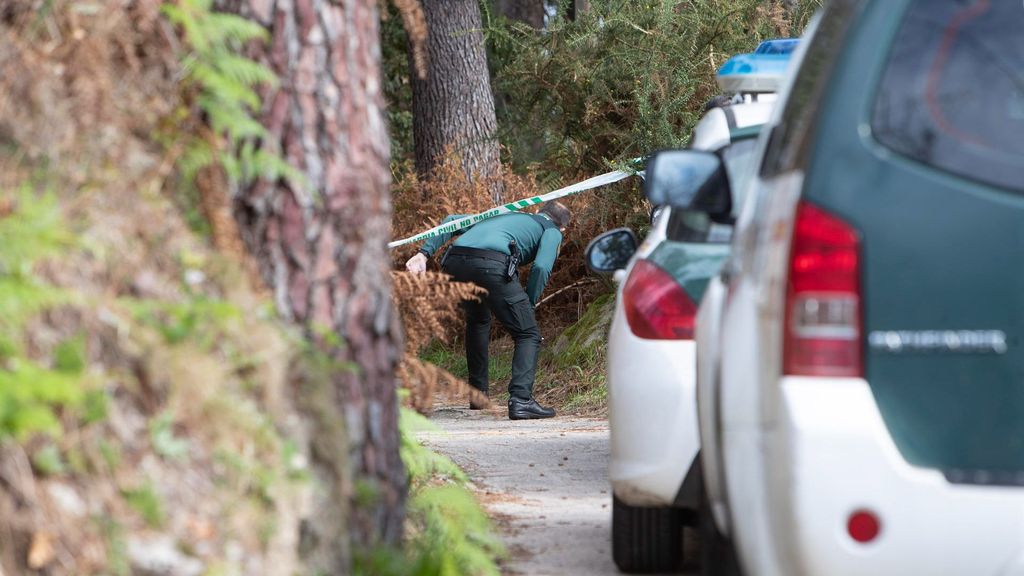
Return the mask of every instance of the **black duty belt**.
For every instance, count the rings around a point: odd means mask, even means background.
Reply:
[[[492,250],[453,245],[448,251],[444,258],[446,259],[452,256],[462,256],[483,258],[496,261],[505,264],[509,261],[510,256],[508,254]]]

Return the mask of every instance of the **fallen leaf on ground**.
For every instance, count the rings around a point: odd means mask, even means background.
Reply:
[[[35,571],[47,565],[54,559],[55,555],[52,536],[44,532],[38,532],[33,535],[29,550],[27,561],[29,567]]]

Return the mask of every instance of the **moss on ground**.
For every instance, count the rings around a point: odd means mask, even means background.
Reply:
[[[568,412],[592,414],[605,412],[607,394],[606,379],[607,335],[614,307],[614,293],[607,293],[594,300],[577,322],[565,329],[555,340],[554,344],[543,349],[538,373],[537,394],[541,401],[550,403]]]

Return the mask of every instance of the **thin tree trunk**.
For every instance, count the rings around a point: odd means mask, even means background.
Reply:
[[[495,5],[498,12],[509,19],[522,22],[534,28],[541,29],[544,27],[544,17],[545,13],[544,0],[496,0]]]
[[[569,4],[567,16],[569,20],[576,21],[579,17],[590,9],[590,0],[571,0]]]
[[[272,287],[280,313],[304,327],[308,336],[331,361],[326,363],[333,384],[309,400],[320,424],[313,451],[317,474],[324,487],[304,539],[313,567],[324,573],[348,573],[352,550],[368,550],[380,544],[395,544],[401,540],[407,479],[399,454],[395,371],[401,348],[400,326],[391,305],[386,243],[390,234],[389,153],[381,89],[378,1],[374,0],[223,0],[235,11],[262,24],[270,32],[270,43],[253,49],[256,57],[277,72],[281,85],[265,94],[263,122],[289,164],[304,173],[304,181],[259,181],[239,192],[235,211],[247,246],[258,259],[264,279]],[[352,542],[345,539],[345,521]]]
[[[417,172],[424,178],[430,178],[449,152],[456,154],[461,159],[461,167],[468,181],[484,179],[495,202],[501,202],[500,164],[499,147],[496,137],[497,126],[482,31],[481,15],[477,0],[422,0],[428,31],[428,66],[426,79],[419,78],[412,64],[413,126]]]

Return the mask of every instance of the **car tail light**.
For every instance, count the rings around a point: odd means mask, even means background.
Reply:
[[[852,227],[836,217],[815,206],[801,202],[797,209],[791,250],[786,305],[783,364],[783,373],[789,375],[830,376],[860,376],[862,371],[860,307],[860,248],[858,235]]]
[[[693,302],[674,278],[656,265],[646,260],[639,260],[634,264],[623,290],[623,304],[627,320],[631,330],[638,337],[650,339],[692,339],[694,335],[694,322],[697,310]]]

